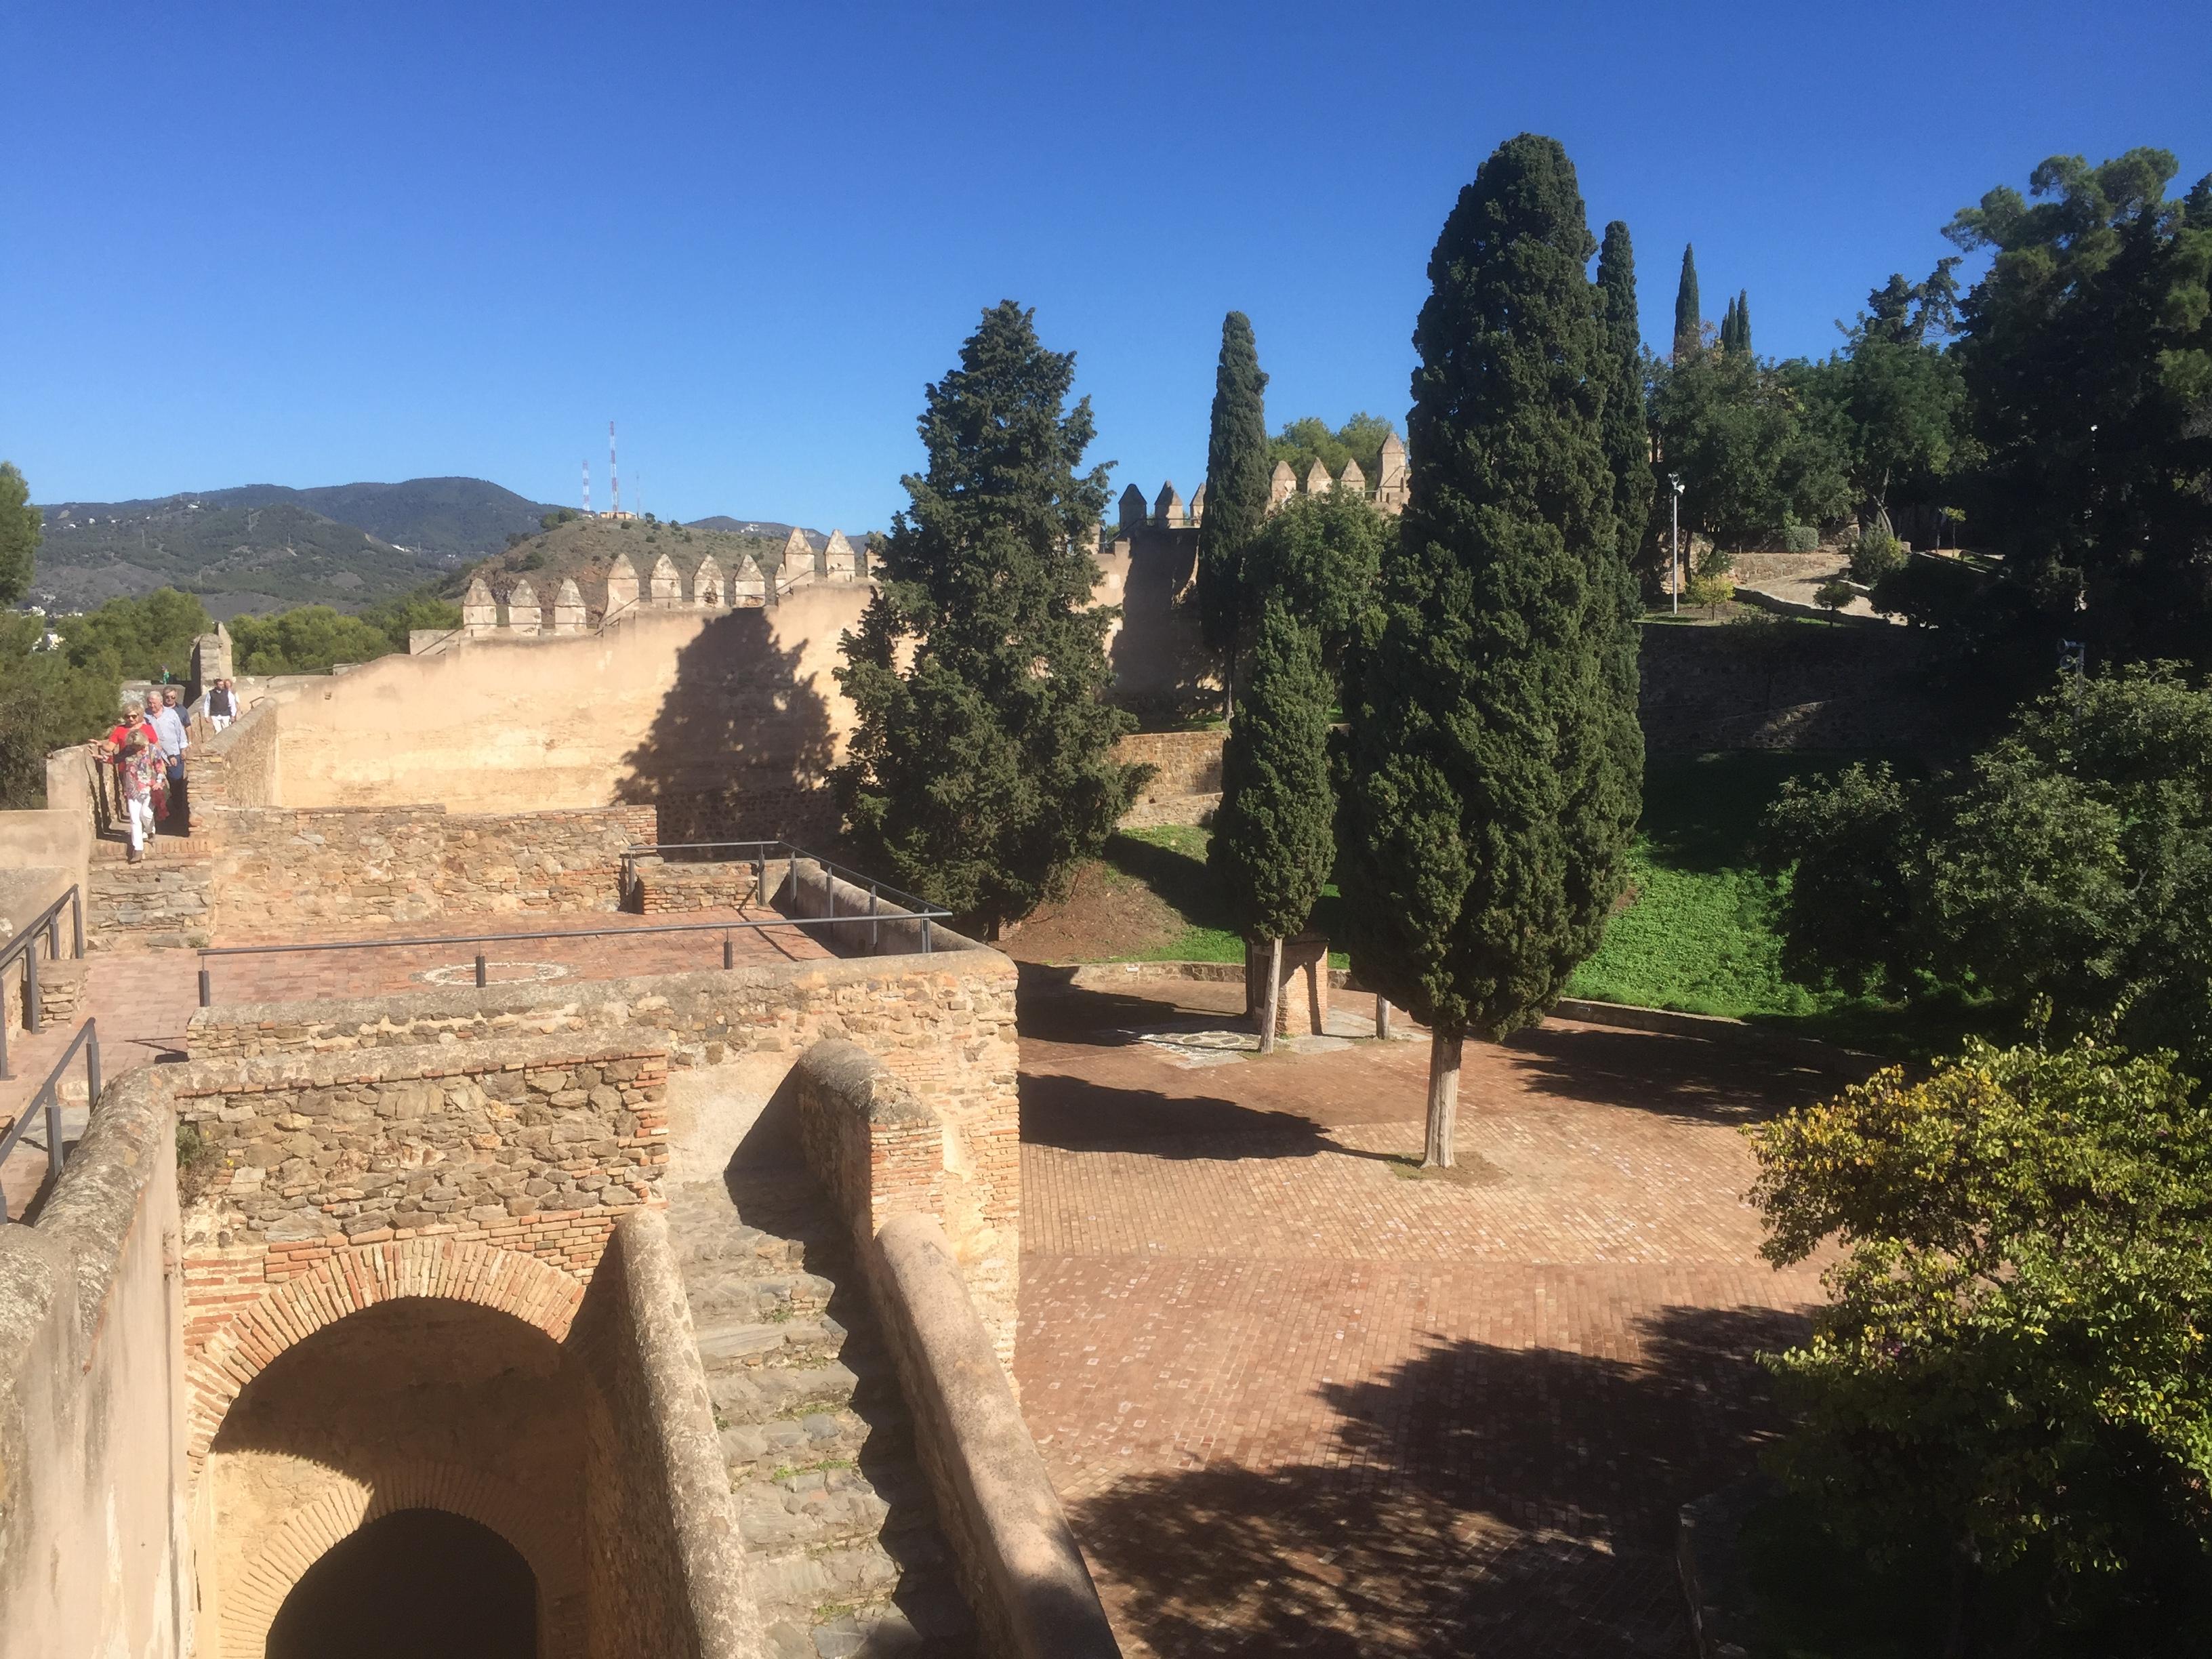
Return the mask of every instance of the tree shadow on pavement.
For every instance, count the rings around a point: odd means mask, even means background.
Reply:
[[[1844,1087],[1847,1079],[1803,1066],[1752,1046],[1738,1048],[1723,1042],[1607,1028],[1544,1026],[1516,1034],[1501,1047],[1504,1058],[1533,1090],[1597,1104],[1656,1112],[1705,1123],[1738,1124],[1759,1121],[1794,1107],[1830,1098]]]
[[[1331,1453],[1317,1462],[1265,1468],[1220,1466],[1130,1476],[1070,1505],[1070,1516],[1124,1632],[1167,1659],[1194,1655],[1446,1656],[1680,1656],[1687,1651],[1687,1627],[1671,1554],[1679,1506],[1747,1474],[1776,1420],[1755,1354],[1796,1340],[1805,1327],[1797,1316],[1765,1309],[1669,1308],[1641,1322],[1638,1362],[1470,1340],[1442,1343],[1375,1379],[1321,1387],[1339,1418]]]
[[[1157,1091],[1115,1086],[1063,1074],[1024,1072],[1018,1079],[1022,1144],[1088,1152],[1132,1152],[1169,1160],[1206,1159],[1229,1161],[1334,1155],[1395,1164],[1407,1162],[1399,1156],[1345,1146],[1331,1139],[1322,1126],[1297,1111],[1270,1110],[1212,1096],[1173,1096]]]

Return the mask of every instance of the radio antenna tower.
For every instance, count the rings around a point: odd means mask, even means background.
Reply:
[[[582,487],[582,514],[587,519],[592,516],[591,500],[591,491],[588,458],[581,461]]]
[[[619,494],[619,485],[617,458],[615,422],[610,419],[610,483],[612,514],[617,519],[621,517]]]

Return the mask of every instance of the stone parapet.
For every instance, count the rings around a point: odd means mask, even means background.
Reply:
[[[327,921],[362,924],[420,923],[450,917],[571,914],[619,908],[622,862],[629,847],[654,840],[658,818],[649,805],[507,814],[450,815],[441,807],[213,809],[205,815],[216,847],[214,879],[222,904],[222,926],[229,939],[296,936],[303,924]]]
[[[632,859],[624,905],[631,911],[646,915],[706,909],[734,909],[752,902],[757,891],[755,866],[744,862],[671,863],[654,854]]]

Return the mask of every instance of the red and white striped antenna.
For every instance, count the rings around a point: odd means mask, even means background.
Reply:
[[[592,517],[591,492],[588,458],[581,461],[582,485],[582,514],[586,518]]]
[[[621,517],[616,442],[616,428],[614,420],[610,420],[610,483],[612,514],[617,520]]]

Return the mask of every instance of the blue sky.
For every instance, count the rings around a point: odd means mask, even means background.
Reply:
[[[605,422],[621,422],[625,495],[665,517],[730,512],[852,528],[882,526],[902,500],[923,384],[943,374],[983,307],[1007,296],[1035,307],[1047,343],[1076,351],[1115,484],[1198,483],[1221,314],[1246,310],[1270,374],[1269,418],[1403,412],[1426,257],[1455,192],[1498,142],[1525,129],[1558,136],[1577,164],[1593,228],[1625,217],[1636,241],[1646,337],[1667,331],[1681,245],[1694,240],[1709,316],[1747,287],[1761,354],[1820,353],[1888,271],[1926,272],[1950,213],[2057,151],[2101,158],[2141,143],[2173,149],[2186,182],[2212,169],[2212,6],[1224,6],[125,4],[32,0],[9,8],[10,87],[0,118],[10,190],[0,283],[0,453],[23,466],[37,500],[109,499],[255,482],[313,484],[465,472],[551,501],[573,501],[586,455],[604,506]]]

